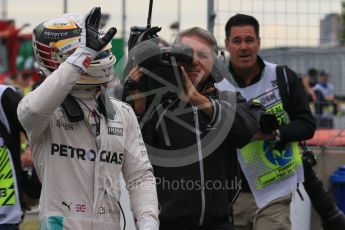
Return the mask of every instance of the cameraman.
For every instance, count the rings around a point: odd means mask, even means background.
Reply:
[[[139,82],[147,72],[144,68],[136,67],[130,71],[125,87],[129,92],[130,97],[136,98],[130,102],[139,118],[148,117],[143,124],[142,131],[157,181],[157,189],[159,202],[161,206],[160,219],[160,230],[215,229],[229,230],[234,228],[228,219],[229,211],[227,207],[233,200],[239,188],[237,177],[237,168],[236,147],[241,147],[248,143],[253,136],[258,130],[257,114],[260,109],[251,103],[246,102],[241,96],[233,92],[223,92],[217,88],[217,83],[223,79],[215,79],[213,71],[216,59],[217,43],[212,34],[198,27],[193,27],[179,33],[174,43],[189,45],[193,50],[192,64],[179,63],[179,71],[183,88],[175,98],[162,98],[157,104],[152,112],[147,117],[148,107],[146,93],[141,90]],[[237,104],[235,109],[231,99],[227,100],[222,98],[223,94],[231,95]],[[220,139],[219,143],[208,155],[207,150]],[[216,133],[213,139],[208,143],[208,136]],[[164,163],[165,157],[173,160],[169,163]],[[217,138],[224,132],[224,138]],[[133,87],[133,82],[137,82],[137,87]],[[194,161],[188,161],[190,156]]]

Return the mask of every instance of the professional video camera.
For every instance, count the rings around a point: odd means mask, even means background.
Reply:
[[[127,74],[135,66],[143,67],[144,71],[144,75],[138,83],[129,81],[126,81],[125,88],[133,88],[138,87],[142,92],[146,92],[149,99],[156,94],[160,94],[167,98],[175,98],[181,88],[181,82],[179,77],[181,73],[179,67],[182,63],[191,65],[193,57],[193,49],[189,46],[181,44],[182,45],[174,45],[166,47],[162,46],[162,41],[157,34],[162,29],[159,27],[151,27],[151,17],[153,0],[150,0],[150,4],[149,9],[147,25],[146,27],[138,27],[140,26],[131,27],[131,33],[128,41],[129,57],[125,72]]]
[[[131,28],[130,36],[128,41],[129,57],[125,72],[126,75],[133,67],[137,65],[144,68],[144,76],[140,79],[138,86],[136,82],[127,81],[124,88],[134,88],[139,87],[142,92],[146,92],[146,96],[160,94],[165,98],[176,98],[177,93],[182,89],[182,85],[180,77],[181,74],[179,66],[182,64],[192,64],[193,58],[193,50],[190,46],[182,44],[177,44],[166,47],[162,46],[162,41],[157,34],[162,29],[159,27],[151,27],[151,22],[152,6],[153,0],[150,0],[150,3],[148,15],[147,26],[143,27],[136,26]],[[213,79],[220,79],[220,71],[227,72],[225,65],[221,66],[216,60],[213,70],[210,71]]]
[[[159,47],[155,39],[144,41],[135,46],[130,53],[127,68],[130,69],[137,65],[143,68],[144,75],[139,82],[139,87],[142,92],[152,92],[152,94],[156,94],[160,93],[166,97],[176,97],[176,93],[182,88],[179,76],[181,74],[179,66],[181,63],[192,64],[193,49],[186,45],[173,45],[169,47]]]

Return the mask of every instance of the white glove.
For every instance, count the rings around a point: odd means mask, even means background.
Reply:
[[[140,219],[138,226],[139,224],[139,230],[159,230],[159,228],[158,224],[153,221],[149,219],[142,219],[141,221]]]
[[[112,27],[107,32],[104,37],[99,37],[99,25],[101,18],[101,7],[94,7],[88,15],[84,16],[81,22],[81,30],[82,28],[80,46],[66,61],[74,65],[79,67],[84,73],[91,62],[97,55],[99,51],[103,49],[112,39],[116,33],[116,28]]]

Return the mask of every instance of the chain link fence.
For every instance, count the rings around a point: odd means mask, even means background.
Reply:
[[[262,48],[291,47],[317,47],[320,45],[334,45],[339,44],[340,28],[341,0],[214,0],[214,8],[216,15],[214,32],[218,41],[223,41],[225,36],[224,31],[224,27],[228,18],[238,13],[249,14],[257,18],[261,27],[261,32],[260,32]]]

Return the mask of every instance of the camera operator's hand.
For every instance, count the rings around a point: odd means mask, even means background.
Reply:
[[[135,98],[133,99],[134,105],[134,110],[137,115],[142,114],[145,112],[146,102],[146,98],[144,94],[140,91],[139,86],[139,80],[142,78],[143,74],[140,67],[138,65],[129,71],[128,78],[124,86],[127,91],[129,92],[129,96]]]
[[[130,79],[136,82],[140,82],[139,81],[142,77],[143,76],[143,72],[142,72],[140,67],[138,66],[136,66],[132,69],[131,69],[128,75],[128,79]]]
[[[102,50],[112,39],[116,33],[116,28],[113,27],[108,30],[106,34],[102,37],[99,36],[99,25],[101,18],[101,7],[94,7],[90,12],[90,13],[85,16],[81,19],[81,39],[79,48],[66,60],[68,62],[79,67],[84,73],[93,59],[94,60],[98,54],[98,52]]]
[[[198,107],[204,111],[209,117],[212,117],[213,113],[213,108],[212,104],[208,98],[200,93],[195,87],[190,79],[188,75],[183,67],[180,67],[181,71],[181,79],[182,81],[183,89],[179,95],[180,100]]]
[[[280,139],[279,123],[275,115],[265,112],[264,109],[259,101],[255,100],[251,100],[252,105],[258,108],[262,108],[262,112],[259,112],[259,119],[260,129],[258,133],[254,135],[254,139],[257,140],[274,141],[279,143]]]

